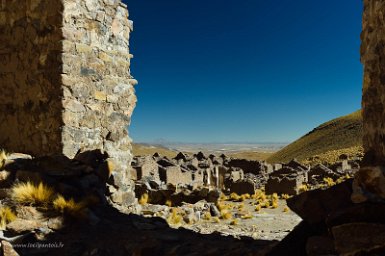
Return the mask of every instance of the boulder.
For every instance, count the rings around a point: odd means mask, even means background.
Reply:
[[[314,224],[320,223],[326,220],[330,213],[350,207],[353,205],[352,201],[350,199],[352,192],[352,179],[346,181],[335,186],[331,187],[326,190],[322,190],[320,189],[306,192],[299,195],[291,198],[287,200],[287,204],[293,212],[297,214],[304,220],[309,223]]]
[[[266,195],[267,194],[271,194],[276,193],[280,194],[297,195],[299,192],[300,187],[302,184],[303,178],[298,176],[284,176],[282,177],[270,177],[267,182],[265,186]]]
[[[376,223],[350,223],[342,225],[333,227],[332,231],[336,250],[340,255],[384,255],[385,251],[385,225]]]

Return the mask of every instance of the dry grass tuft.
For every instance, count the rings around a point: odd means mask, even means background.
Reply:
[[[5,163],[5,162],[7,159],[8,155],[5,150],[1,149],[0,150],[0,169],[4,167]]]
[[[221,218],[225,220],[228,220],[232,218],[233,217],[231,212],[230,212],[226,210],[222,211],[221,212]]]
[[[17,218],[13,211],[8,207],[3,207],[1,208],[0,209],[0,229],[3,230],[6,228],[7,223],[9,223],[13,221]]]
[[[47,186],[42,183],[36,185],[30,182],[24,183],[18,183],[12,187],[11,196],[15,201],[24,204],[30,204],[42,206],[46,206],[51,203],[52,199],[54,195],[54,191],[51,187]]]
[[[182,222],[183,218],[180,214],[176,208],[172,208],[172,210],[170,216],[167,218],[167,222],[171,225],[180,225]]]
[[[259,204],[255,206],[255,211],[258,212],[262,209],[262,208],[260,204]]]
[[[169,207],[172,207],[172,201],[168,199],[167,201],[166,199],[165,205]]]
[[[211,212],[205,212],[203,216],[203,219],[209,221],[213,218],[212,217],[210,213]]]
[[[283,210],[283,212],[287,213],[288,212],[290,211],[289,207],[286,206]]]
[[[214,223],[220,223],[220,219],[217,217],[213,217],[212,219]]]
[[[139,203],[140,205],[144,205],[148,203],[149,199],[149,195],[147,193],[143,193],[145,194],[142,194],[140,200],[139,198]]]
[[[67,214],[74,217],[85,217],[87,208],[86,204],[83,202],[77,202],[72,198],[67,200],[61,195],[60,195],[53,201],[52,206],[53,204],[53,209],[63,214]]]

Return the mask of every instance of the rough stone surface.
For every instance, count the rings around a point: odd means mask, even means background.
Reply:
[[[0,2],[0,86],[2,90],[0,97],[0,145],[8,151],[22,152],[37,156],[57,154],[72,158],[79,152],[98,149],[107,152],[114,167],[113,173],[120,184],[119,189],[132,190],[127,184],[131,159],[131,142],[127,130],[136,101],[134,86],[136,82],[130,74],[130,61],[132,57],[129,51],[129,35],[132,30],[132,23],[128,18],[128,9],[120,0],[114,1],[95,0],[91,1],[66,1],[62,0],[42,1],[18,1],[13,0]]]

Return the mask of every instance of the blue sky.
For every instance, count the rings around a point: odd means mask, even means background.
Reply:
[[[350,113],[360,108],[362,79],[362,66],[359,59],[362,1],[342,0],[274,0],[270,1],[254,0],[127,0],[130,16],[134,23],[134,31],[131,35],[130,42],[131,53],[135,56],[131,65],[132,75],[140,82],[136,87],[138,101],[129,130],[134,142],[153,142],[161,139],[176,142],[291,142],[320,124],[333,118]]]

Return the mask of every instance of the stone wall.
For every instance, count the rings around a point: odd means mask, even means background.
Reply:
[[[60,154],[73,158],[78,151],[100,149],[108,153],[114,171],[114,185],[129,190],[129,169],[132,158],[131,143],[127,130],[136,101],[134,86],[137,82],[130,75],[129,35],[132,30],[132,23],[128,18],[127,6],[119,0],[7,0],[0,2],[0,84],[1,88],[0,99],[0,146],[9,151],[28,153],[37,156]]]
[[[39,5],[34,1],[26,1],[9,0],[0,2],[0,135],[0,147],[5,147],[8,151],[28,153],[38,155],[48,154],[52,152],[60,152],[62,139],[60,129],[63,123],[60,117],[62,108],[61,69],[61,62],[60,55],[62,50],[61,41],[62,37],[61,28],[62,20],[59,14],[64,10],[61,1],[44,1]]]
[[[378,196],[385,198],[385,50],[385,22],[384,18],[385,8],[385,0],[364,0],[363,27],[361,38],[362,42],[361,47],[361,58],[364,68],[362,106],[364,135],[363,140],[365,155],[362,165],[362,167],[356,176],[354,183],[354,192],[351,200],[357,203],[369,200],[378,200]]]
[[[363,29],[361,36],[362,41],[361,48],[361,60],[364,66],[363,98],[362,99],[364,134],[363,142],[366,153],[365,162],[370,165],[385,165],[385,101],[385,54],[384,50],[385,46],[385,21],[383,15],[377,15],[385,12],[385,1],[379,0],[364,0]]]

